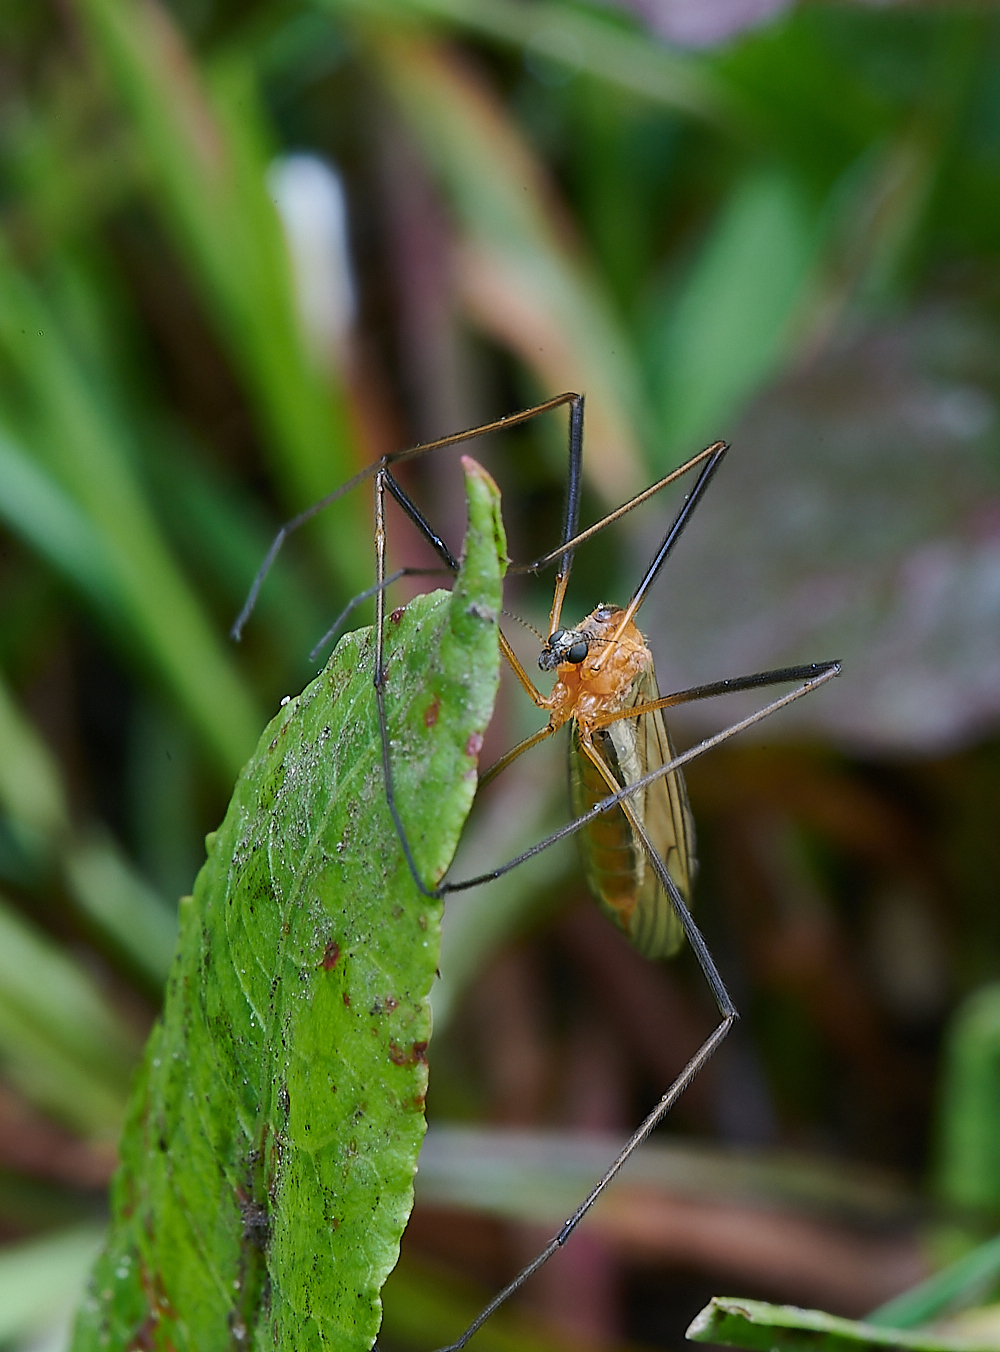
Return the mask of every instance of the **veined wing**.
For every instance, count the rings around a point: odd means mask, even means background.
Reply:
[[[643,800],[642,820],[659,854],[664,860],[685,901],[689,902],[697,867],[694,825],[682,772],[678,770],[658,779],[633,801]],[[639,716],[634,722],[641,777],[674,759],[676,752],[661,710]],[[656,701],[659,695],[655,673],[651,664],[640,676],[633,686],[630,706]]]
[[[672,905],[622,810],[616,809],[601,815],[579,834],[589,886],[603,909],[644,955],[654,958],[668,956],[678,949],[684,936]],[[657,780],[629,801],[685,900],[689,900],[695,870],[694,831],[683,778],[679,771]],[[594,737],[594,747],[619,785],[626,786],[673,758],[674,750],[660,711],[633,719],[620,719]],[[570,739],[570,786],[574,815],[580,815],[608,792],[606,783],[581,750],[575,724]],[[651,666],[637,678],[629,695],[629,705],[638,705],[658,699],[655,675]]]

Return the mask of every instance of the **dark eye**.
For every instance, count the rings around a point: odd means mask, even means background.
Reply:
[[[589,651],[589,646],[587,641],[581,640],[576,643],[569,649],[565,655],[565,660],[573,664],[581,664],[586,658]]]
[[[549,637],[547,641],[547,646],[554,648],[558,647],[563,639],[567,631],[560,629],[553,632]]]

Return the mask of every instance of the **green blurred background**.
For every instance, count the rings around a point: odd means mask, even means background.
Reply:
[[[371,494],[363,488],[288,544],[239,648],[226,635],[277,525],[383,452],[491,419],[568,388],[587,393],[586,522],[719,436],[735,450],[642,614],[664,690],[791,662],[843,658],[841,680],[690,770],[702,865],[695,904],[745,1020],[617,1195],[487,1340],[496,1347],[675,1346],[706,1296],[725,1289],[861,1315],[994,1233],[1000,1214],[1000,565],[1000,17],[992,7],[641,0],[606,6],[530,0],[6,0],[0,15],[0,1239],[0,1346],[56,1350],[99,1231],[124,1096],[171,958],[176,910],[264,721],[315,672],[309,649],[372,573]],[[654,969],[617,940],[588,902],[571,848],[450,905],[435,1008],[429,1143],[403,1261],[388,1290],[384,1349],[428,1349],[526,1259],[712,1026],[712,1004],[688,956]],[[501,482],[513,558],[531,558],[556,542],[563,489],[564,414],[473,447]],[[498,862],[565,818],[563,751],[520,761],[476,809],[458,868]],[[671,510],[655,501],[579,554],[567,615],[628,597]],[[455,456],[412,466],[406,484],[455,544],[464,524]],[[537,726],[537,714],[505,686],[486,756]],[[538,626],[549,609],[545,581],[510,583],[508,608]],[[683,745],[748,710],[736,701],[677,720]],[[391,565],[434,563],[403,522],[393,518]],[[1000,1346],[1000,1319],[978,1311],[980,1336]],[[532,663],[533,637],[511,620],[511,639]],[[990,1304],[989,1273],[963,1303]]]

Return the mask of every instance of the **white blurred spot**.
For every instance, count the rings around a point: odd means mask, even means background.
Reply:
[[[281,217],[292,262],[299,315],[311,350],[323,364],[342,364],[357,306],[350,259],[346,197],[339,173],[316,155],[301,153],[275,159],[268,171],[268,186]]]
[[[953,387],[940,395],[936,401],[936,411],[938,420],[944,430],[961,439],[973,439],[986,432],[994,421],[995,411],[993,402],[987,394],[976,386],[965,385]]]
[[[791,0],[616,0],[624,7],[640,14],[652,30],[670,42],[685,46],[706,47],[727,41],[746,29],[754,28],[774,18],[791,7]]]

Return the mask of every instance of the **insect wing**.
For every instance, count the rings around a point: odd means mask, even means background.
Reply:
[[[597,817],[579,835],[588,883],[602,909],[644,955],[653,958],[669,956],[681,945],[683,934],[669,897],[660,883],[622,809],[614,809]],[[686,901],[689,897],[695,866],[693,826],[682,776],[678,771],[655,782],[631,800],[633,811],[642,824]],[[624,787],[673,758],[673,748],[663,719],[659,711],[632,719],[620,719],[594,735],[593,746],[617,784]],[[573,815],[581,815],[607,794],[609,784],[581,749],[575,723],[570,738],[570,786]],[[628,703],[641,706],[658,698],[654,672],[650,668],[636,679]]]
[[[683,898],[689,902],[697,866],[694,827],[683,777],[679,770],[656,780],[632,800],[638,817],[642,822],[656,851],[664,861]],[[665,956],[675,951],[682,941],[682,932],[670,899],[650,865],[645,862],[632,929],[633,942],[644,952]],[[638,778],[669,762],[676,754],[662,711],[640,715],[635,721],[622,720],[622,724],[634,730],[638,768]],[[654,670],[651,665],[634,683],[630,703],[637,705],[655,701],[659,696]]]

